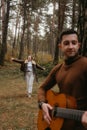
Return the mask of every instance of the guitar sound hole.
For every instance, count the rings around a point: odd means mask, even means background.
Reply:
[[[48,127],[44,130],[52,130],[50,129],[52,128]]]

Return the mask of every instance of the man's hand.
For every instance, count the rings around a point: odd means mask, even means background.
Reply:
[[[81,120],[84,127],[87,128],[87,111],[83,113],[82,118]]]
[[[52,120],[49,114],[49,110],[52,110],[53,109],[51,105],[46,103],[43,103],[42,106],[43,113],[44,119],[49,125],[51,121]]]

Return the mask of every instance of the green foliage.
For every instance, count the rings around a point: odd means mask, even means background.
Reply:
[[[46,77],[48,75],[55,65],[55,63],[54,65],[52,61],[47,62],[49,63],[45,63],[39,64],[45,68],[44,72],[43,69],[41,73],[41,70],[37,70],[39,78],[40,77],[45,76]],[[63,58],[61,58],[60,60],[59,58],[59,63],[62,63],[63,62]]]
[[[43,69],[41,73],[41,70],[37,70],[38,74],[39,77],[43,76],[47,76],[51,70],[54,66],[52,62],[49,62],[45,64],[40,65],[42,66],[46,67],[45,68],[44,72]]]

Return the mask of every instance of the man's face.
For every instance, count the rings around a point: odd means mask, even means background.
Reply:
[[[78,52],[80,46],[80,42],[79,44],[77,36],[76,34],[67,34],[69,35],[64,35],[62,38],[62,40],[60,44],[59,45],[59,46],[64,54],[65,57],[67,58],[74,57]]]

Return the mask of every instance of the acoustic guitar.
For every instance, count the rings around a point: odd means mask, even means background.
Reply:
[[[77,106],[75,98],[64,94],[60,94],[53,92],[55,91],[49,90],[48,91],[46,95],[46,98],[48,102],[52,107],[53,105],[53,109],[50,113],[50,117],[51,115],[52,120],[50,124],[50,125],[45,121],[43,117],[43,113],[41,109],[39,110],[38,115],[37,126],[38,130],[61,130],[61,127],[62,129],[64,123],[64,119],[74,120],[79,121],[81,121],[82,113],[83,115],[84,111],[76,110]],[[69,128],[65,130],[71,129]]]

